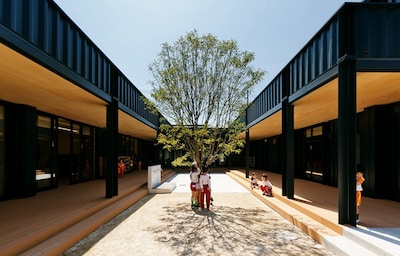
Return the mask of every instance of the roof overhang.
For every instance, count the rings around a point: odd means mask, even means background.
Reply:
[[[308,94],[293,102],[294,110],[294,128],[299,129],[311,126],[317,124],[333,120],[338,118],[338,79],[336,78]],[[356,79],[356,90],[357,96],[356,103],[357,113],[361,112],[366,108],[371,106],[388,104],[400,101],[400,72],[357,72]],[[268,117],[249,128],[250,140],[257,140],[282,134],[282,112],[281,110]],[[242,139],[245,134],[241,134]]]
[[[97,127],[103,128],[106,127],[106,110],[108,103],[37,63],[19,53],[5,45],[0,43],[0,84],[0,100],[6,101],[18,104],[23,104],[35,107],[37,110]],[[156,137],[156,130],[151,128],[147,125],[119,110],[119,132],[123,134],[132,136],[137,138],[154,141]]]

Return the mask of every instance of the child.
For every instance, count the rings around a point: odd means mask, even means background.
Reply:
[[[250,180],[250,185],[251,189],[256,188],[258,188],[258,181],[256,173],[253,172],[250,179],[251,181]]]
[[[200,194],[200,185],[198,181],[197,188],[198,186],[197,201],[197,208],[199,205],[201,192]],[[197,168],[198,173],[198,177],[200,177],[202,171],[201,170],[199,166],[195,160],[193,163],[193,166]]]
[[[269,196],[272,196],[272,185],[268,179],[267,174],[263,174],[262,177],[261,185],[260,186],[261,191],[262,189],[263,195]]]
[[[358,225],[359,221],[359,207],[361,204],[361,192],[363,191],[362,184],[365,180],[361,171],[358,171],[356,174],[356,222]]]
[[[206,203],[207,209],[208,211],[211,203],[211,181],[206,168],[205,168],[200,176],[199,180],[201,192],[200,200],[200,204],[201,210],[204,210],[204,198],[206,199]]]
[[[123,161],[123,159],[120,159],[119,163],[118,164],[118,176],[119,178],[123,178],[124,176],[124,174],[126,167]]]
[[[193,165],[190,174],[190,181],[191,179],[190,188],[192,193],[191,198],[191,206],[192,208],[196,208],[199,207],[199,189],[200,191],[199,178],[200,172],[199,168],[196,167],[196,165]]]

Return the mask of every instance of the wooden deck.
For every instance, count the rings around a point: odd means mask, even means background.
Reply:
[[[294,204],[296,204],[308,209],[313,212],[328,219],[334,223],[338,223],[338,189],[334,187],[318,183],[300,179],[295,179],[294,191],[295,193],[295,199],[290,201]],[[360,207],[360,221],[359,225],[369,228],[400,228],[400,202],[380,199],[375,199],[363,196],[362,199],[362,204]],[[276,173],[258,170],[252,170],[249,172],[256,172],[259,179],[263,173],[267,173],[269,179],[277,191],[274,193],[280,193],[282,186],[281,175]],[[237,170],[240,172],[245,175],[244,170]]]
[[[65,185],[53,190],[41,192],[33,197],[0,202],[0,255],[35,255],[34,248],[42,247],[41,256],[44,251],[61,253],[103,224],[134,203],[148,193],[147,184],[147,169],[126,174],[124,178],[119,179],[119,195],[109,199],[105,199],[105,180],[97,180],[74,185]],[[295,200],[290,200],[289,204],[298,204],[315,214],[334,223],[338,223],[337,204],[338,206],[337,188],[332,187],[308,181],[295,179]],[[366,227],[395,228],[400,228],[400,203],[392,201],[375,199],[364,197],[360,211],[361,225]],[[270,180],[274,186],[275,193],[279,193],[281,186],[281,175],[267,172]],[[171,176],[174,172],[163,172],[163,181]],[[259,177],[265,171],[255,170]],[[239,170],[239,175],[245,176],[243,170]]]
[[[109,199],[105,198],[105,180],[98,180],[72,185],[62,185],[56,189],[40,192],[36,196],[22,199],[9,200],[0,202],[0,255],[18,255],[32,248],[39,246],[52,246],[44,251],[62,252],[127,208],[148,193],[147,182],[147,169],[126,174],[124,178],[119,178],[119,195]],[[40,245],[50,238],[55,236],[75,225],[80,226],[80,229],[71,230],[71,232],[65,232],[64,236],[58,239],[63,242],[52,243],[51,245]],[[174,173],[166,170],[163,180]],[[86,228],[80,223],[85,220],[92,220],[85,224]]]

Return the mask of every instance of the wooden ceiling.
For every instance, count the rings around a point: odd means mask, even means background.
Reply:
[[[333,120],[338,118],[338,79],[336,78],[327,84],[300,99],[294,103],[294,128],[298,129],[310,126],[316,124]],[[358,72],[356,78],[357,88],[357,112],[362,112],[365,108],[376,105],[380,105],[392,103],[400,101],[400,73],[392,72]],[[257,140],[281,134],[282,132],[282,110],[278,112],[258,123],[249,129],[250,140]],[[241,134],[242,139],[245,134]]]
[[[97,127],[106,127],[106,109],[107,103],[61,77],[2,44],[0,44],[0,88],[0,100],[29,105],[35,107],[40,111],[49,113]],[[294,122],[295,130],[338,118],[338,80],[334,79],[327,84],[298,100],[294,104]],[[400,101],[400,73],[392,72],[357,72],[357,112],[361,112],[365,108],[371,106],[391,103]],[[156,131],[138,120],[119,110],[119,132],[134,137],[153,141],[156,137]],[[282,111],[279,111],[251,127],[249,131],[251,140],[257,140],[281,134],[282,126]]]
[[[106,109],[107,103],[81,88],[22,55],[8,47],[0,43],[0,100],[33,106],[41,111],[97,127],[106,127]],[[138,120],[119,110],[119,132],[123,134],[130,135],[137,138],[154,141],[156,137],[156,130],[151,128]]]

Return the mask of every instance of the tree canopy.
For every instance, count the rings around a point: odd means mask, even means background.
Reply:
[[[191,31],[171,45],[167,43],[162,44],[162,48],[156,59],[149,65],[149,69],[154,79],[150,83],[152,87],[151,95],[155,102],[147,101],[148,105],[157,110],[166,118],[167,122],[162,122],[158,137],[158,143],[168,150],[182,150],[186,154],[174,160],[173,165],[184,165],[194,160],[203,165],[209,165],[222,155],[228,155],[232,153],[239,153],[245,142],[236,136],[245,130],[245,123],[241,122],[239,118],[243,114],[248,102],[248,97],[256,83],[260,82],[265,72],[251,66],[256,54],[245,51],[240,51],[235,40],[220,40],[212,34],[200,35],[195,31]]]

